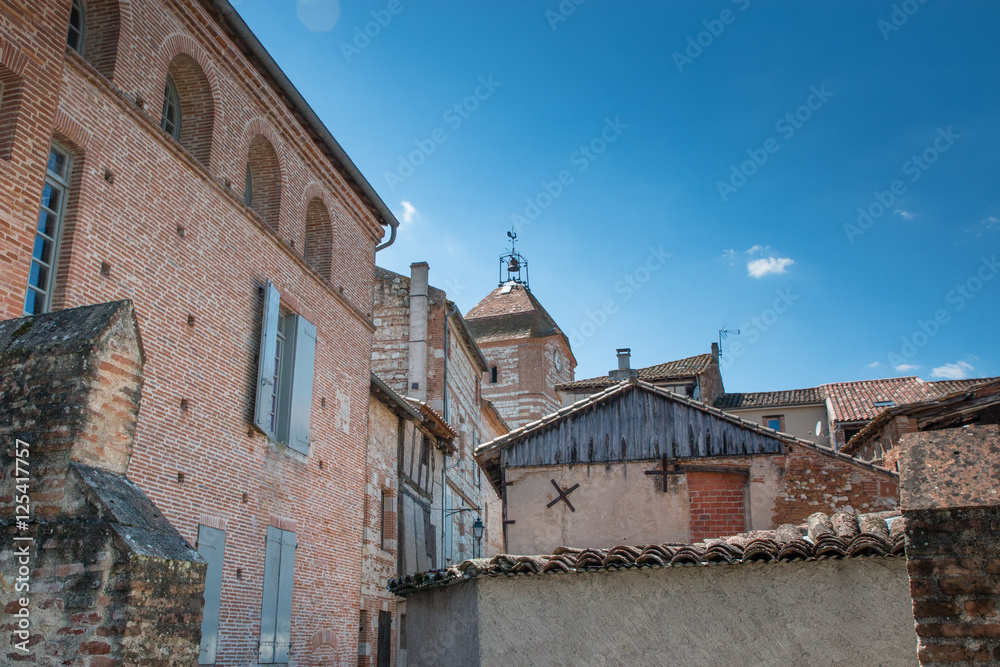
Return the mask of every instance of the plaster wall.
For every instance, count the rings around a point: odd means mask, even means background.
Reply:
[[[765,425],[763,420],[765,416],[783,415],[785,423],[784,432],[829,448],[830,442],[827,413],[825,405],[808,405],[806,406],[777,406],[759,409],[745,410],[725,410],[729,413],[758,424]],[[821,434],[816,436],[815,426],[818,421],[822,423],[823,427]]]
[[[803,665],[917,665],[916,643],[904,558],[853,558],[789,563],[756,563],[726,566],[674,567],[532,576],[481,578],[452,586],[413,593],[407,598],[411,665],[724,665],[798,666]]]
[[[558,546],[606,548],[622,544],[641,544],[689,541],[689,515],[687,485],[685,475],[669,476],[665,494],[659,477],[645,475],[644,471],[658,468],[658,462],[645,461],[627,463],[511,468],[506,471],[507,519],[515,521],[507,527],[507,552],[517,554],[551,553]],[[579,483],[579,487],[567,496],[575,511],[563,501],[547,507],[559,495],[552,483],[553,479],[565,490]]]

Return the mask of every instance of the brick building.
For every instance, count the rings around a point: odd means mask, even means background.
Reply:
[[[518,428],[558,409],[560,402],[555,388],[562,383],[572,381],[577,363],[567,337],[531,291],[527,282],[520,280],[520,270],[510,274],[506,280],[466,313],[465,318],[474,337],[486,357],[489,369],[483,392],[512,428]]]
[[[672,391],[632,378],[481,446],[475,454],[503,499],[507,552],[522,554],[550,553],[557,548],[611,547],[617,544],[689,543],[748,530],[770,530],[787,523],[798,524],[815,512],[859,511],[874,512],[895,509],[899,503],[897,474],[739,418]]]
[[[901,452],[900,442],[905,435],[917,432],[961,428],[976,424],[1000,424],[1000,380],[992,380],[942,396],[888,408],[881,413],[843,447],[844,453],[898,471]]]
[[[128,473],[187,542],[209,555],[201,663],[245,663],[344,664],[357,660],[357,649],[367,416],[369,408],[372,281],[376,245],[396,220],[225,0],[6,0],[0,7],[0,184],[0,319],[122,299],[133,300],[146,355],[144,396]]]
[[[411,429],[404,439],[399,462],[400,478],[400,573],[431,567],[443,567],[481,554],[497,554],[503,549],[499,499],[472,456],[476,445],[508,432],[507,426],[482,394],[482,380],[489,367],[456,305],[448,299],[445,292],[428,284],[429,266],[421,261],[412,265],[409,277],[380,268],[376,268],[375,299],[375,330],[372,353],[372,371],[396,393],[405,397],[431,420],[438,422],[437,432],[428,434]],[[474,539],[473,529],[477,519],[485,526],[482,541]]]

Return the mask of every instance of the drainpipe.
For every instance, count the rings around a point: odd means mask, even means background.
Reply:
[[[443,402],[442,413],[446,422],[449,420],[449,396],[447,367],[448,369],[449,335],[449,317],[458,311],[457,305],[453,305],[449,311],[446,299],[445,304],[444,337],[443,371],[442,375],[443,381]],[[446,512],[445,494],[447,489],[447,470],[449,467],[445,462],[442,466],[442,543],[441,551],[443,559],[445,554],[444,543]],[[459,467],[460,461],[456,460],[456,463],[451,468]]]

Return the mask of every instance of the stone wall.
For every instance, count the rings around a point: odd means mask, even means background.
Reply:
[[[906,549],[912,607],[919,643],[919,659],[923,665],[944,664],[1000,663],[1000,428],[997,424],[906,434],[900,444],[901,501],[907,536]]]
[[[42,665],[75,664],[104,667],[121,664],[186,665],[198,661],[206,564],[138,487],[126,477],[140,404],[143,356],[134,312],[129,302],[117,302],[0,323],[0,464],[4,481],[0,497],[0,530],[4,537],[0,560],[0,594],[6,617],[0,629],[0,651],[9,662],[24,661]]]

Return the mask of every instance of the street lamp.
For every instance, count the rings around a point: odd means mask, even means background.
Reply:
[[[477,517],[472,527],[473,535],[477,543],[478,551],[478,556],[482,558],[481,549],[481,542],[484,532],[484,525],[480,517]]]

